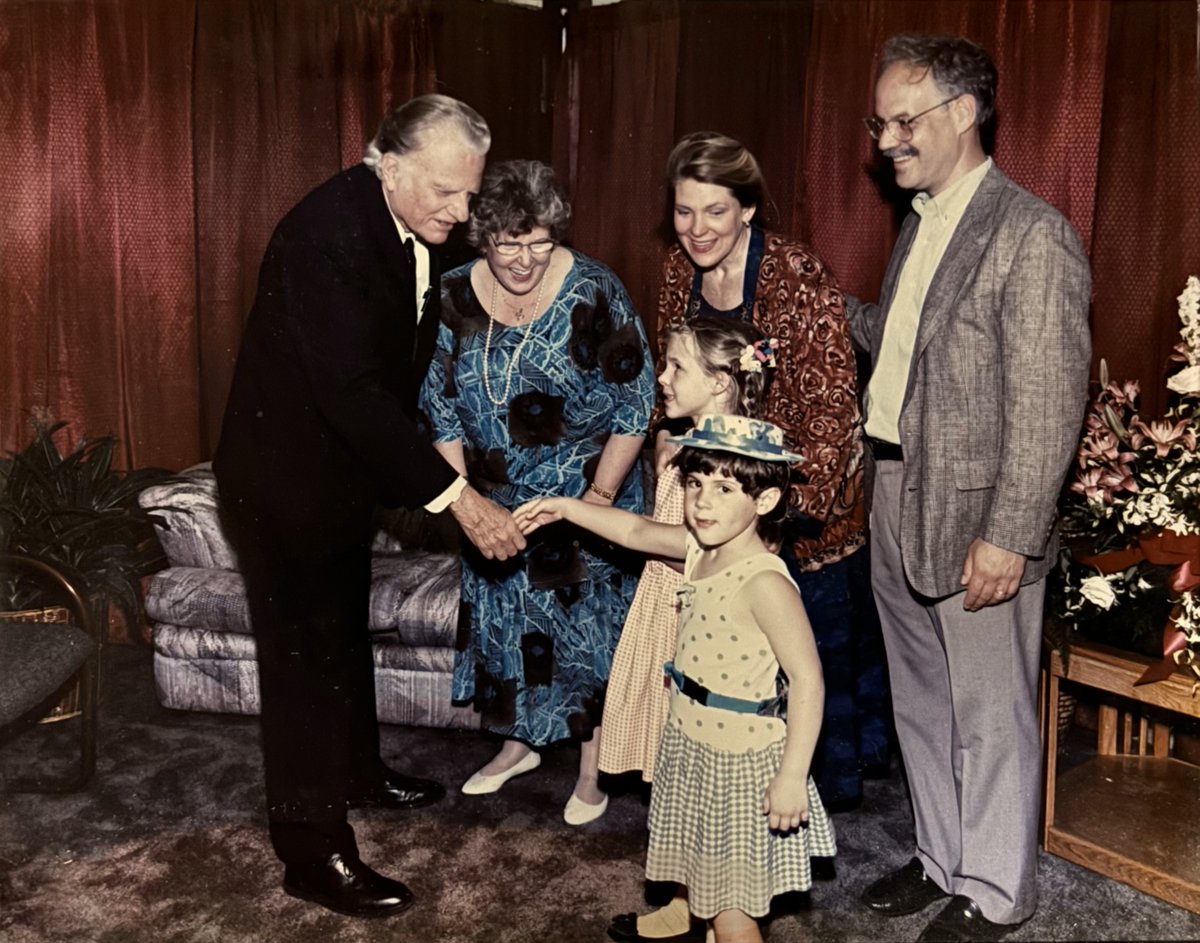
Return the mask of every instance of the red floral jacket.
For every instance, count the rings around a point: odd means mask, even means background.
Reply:
[[[848,556],[864,543],[864,512],[862,474],[862,445],[854,356],[841,293],[823,264],[806,246],[766,232],[756,287],[752,321],[766,336],[778,339],[780,346],[764,418],[782,428],[786,441],[805,457],[793,470],[795,481],[790,496],[794,556],[803,570],[812,571]],[[695,271],[684,251],[675,245],[664,260],[657,310],[657,332],[660,360],[663,352],[665,327],[686,320]]]

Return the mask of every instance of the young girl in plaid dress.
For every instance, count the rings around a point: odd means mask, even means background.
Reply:
[[[760,524],[780,515],[788,481],[788,464],[799,457],[784,448],[779,428],[747,417],[704,415],[690,432],[671,441],[682,447],[674,461],[685,481],[685,526],[665,524],[615,509],[559,497],[538,499],[518,509],[515,517],[525,532],[562,518],[624,546],[658,556],[685,560],[675,658],[665,666],[671,687],[669,715],[663,732],[651,800],[647,878],[685,885],[692,915],[711,922],[718,943],[761,941],[757,919],[768,913],[772,896],[811,887],[810,855],[834,855],[834,832],[808,770],[821,722],[823,695],[820,664],[805,608],[784,564],[760,538]]]
[[[646,561],[614,653],[605,700],[598,764],[601,771],[613,775],[638,770],[644,782],[653,783],[655,762],[668,709],[669,693],[663,682],[663,664],[674,655],[677,593],[682,577],[677,567],[657,558]],[[775,348],[752,324],[732,318],[703,317],[667,328],[662,370],[659,376],[661,411],[667,421],[685,419],[684,428],[694,424],[700,415],[723,413],[759,417],[765,405],[768,386],[775,364]],[[655,521],[677,525],[683,522],[684,489],[679,469],[668,465],[658,477],[653,512]],[[682,905],[682,923],[687,928],[687,907]]]

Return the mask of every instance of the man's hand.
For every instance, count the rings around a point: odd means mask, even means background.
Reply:
[[[526,541],[509,512],[494,502],[482,496],[468,484],[449,508],[467,537],[487,559],[504,560],[515,555],[526,547]]]
[[[1026,560],[1025,556],[999,547],[977,537],[969,547],[964,561],[961,583],[966,589],[963,606],[968,612],[1009,600],[1018,591]]]

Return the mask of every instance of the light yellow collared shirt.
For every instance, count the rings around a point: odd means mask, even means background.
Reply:
[[[912,200],[913,209],[921,218],[911,249],[901,271],[893,298],[887,314],[878,360],[867,387],[865,432],[874,439],[899,445],[898,420],[908,382],[913,349],[923,306],[929,285],[940,264],[946,248],[983,178],[993,164],[990,157],[935,197],[919,192]]]

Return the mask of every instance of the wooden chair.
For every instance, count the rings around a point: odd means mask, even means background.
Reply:
[[[79,760],[68,777],[10,782],[8,788],[15,791],[44,792],[71,792],[83,787],[95,769],[98,702],[98,665],[101,640],[88,603],[61,571],[42,561],[16,554],[0,554],[0,572],[7,576],[22,574],[44,592],[45,607],[0,613],[0,742],[40,718],[73,678],[78,683]]]

